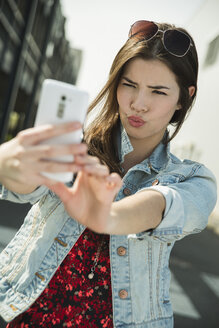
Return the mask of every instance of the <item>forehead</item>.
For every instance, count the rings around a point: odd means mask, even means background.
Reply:
[[[130,80],[131,79],[138,79],[142,80],[143,79],[156,82],[157,81],[162,82],[177,83],[177,80],[175,75],[171,70],[165,63],[161,61],[156,59],[150,60],[148,60],[140,58],[134,58],[127,63],[124,69],[123,77],[125,75],[129,75]],[[136,82],[138,81],[133,81]]]

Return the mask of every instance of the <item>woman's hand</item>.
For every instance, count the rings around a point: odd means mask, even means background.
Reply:
[[[62,201],[68,214],[82,224],[94,231],[100,233],[106,233],[111,230],[111,223],[109,215],[112,203],[117,193],[122,185],[122,181],[119,175],[115,173],[109,174],[107,166],[102,165],[97,162],[95,165],[85,166],[83,171],[79,172],[74,185],[70,188],[66,187],[63,183],[47,184],[50,189],[57,194]],[[98,159],[93,158],[95,162]]]
[[[0,182],[8,189],[14,192],[23,193],[30,193],[40,185],[48,183],[54,183],[52,180],[42,175],[41,172],[48,172],[52,173],[57,172],[77,172],[81,170],[83,166],[93,163],[93,159],[87,155],[87,146],[84,144],[58,145],[52,145],[40,144],[41,142],[53,137],[74,131],[81,128],[81,123],[76,122],[58,125],[48,125],[31,128],[20,132],[15,138],[10,141],[5,143],[0,146]],[[74,162],[68,163],[46,160],[54,157],[58,157],[64,155],[74,155]]]
[[[98,233],[102,233],[120,235],[136,234],[140,232],[155,228],[159,225],[162,219],[166,204],[165,198],[161,192],[149,189],[144,189],[130,196],[115,202],[113,201],[120,188],[122,187],[122,178],[116,173],[109,174],[107,167],[100,164],[97,158],[92,157],[90,164],[84,166],[78,174],[73,186],[70,188],[60,182],[45,185],[58,195],[70,217],[74,218],[80,223],[92,230]]]

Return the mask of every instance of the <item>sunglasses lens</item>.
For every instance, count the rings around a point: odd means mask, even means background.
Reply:
[[[179,56],[184,56],[187,52],[190,46],[191,41],[189,37],[184,33],[180,31],[176,30],[167,30],[164,34],[164,44],[167,50],[174,55]]]
[[[155,23],[148,21],[147,21],[141,20],[143,21],[138,21],[133,24],[129,32],[129,38],[134,36],[140,39],[150,40],[157,32],[158,31],[158,27]]]

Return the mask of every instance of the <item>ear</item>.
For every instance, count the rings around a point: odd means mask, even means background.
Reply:
[[[195,86],[190,86],[188,89],[190,97],[192,97],[194,94],[196,89]]]
[[[196,89],[195,86],[190,86],[188,89],[190,97],[192,97],[194,94]],[[179,110],[182,108],[180,107],[175,110]],[[179,104],[178,104],[179,106],[181,105]]]

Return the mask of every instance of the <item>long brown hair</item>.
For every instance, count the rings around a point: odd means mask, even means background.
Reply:
[[[123,73],[125,67],[130,60],[137,57],[147,60],[157,59],[166,64],[175,75],[180,89],[179,103],[181,106],[181,110],[176,110],[169,124],[176,126],[174,132],[166,141],[167,143],[174,138],[180,129],[187,115],[191,108],[196,96],[197,88],[198,64],[198,59],[194,41],[185,29],[179,28],[178,29],[189,35],[192,41],[192,45],[187,54],[183,57],[176,57],[165,50],[159,32],[156,37],[148,41],[144,40],[139,41],[134,38],[130,38],[119,51],[114,60],[111,68],[108,80],[103,88],[91,104],[88,111],[89,113],[96,108],[101,108],[98,114],[85,130],[84,139],[88,145],[89,153],[98,157],[104,163],[108,165],[111,171],[121,173],[117,148],[117,141],[116,139],[120,122],[118,113],[117,88]],[[164,30],[175,27],[175,25],[164,24],[159,24],[159,29]],[[189,96],[188,86],[195,86],[195,91],[192,97]]]

